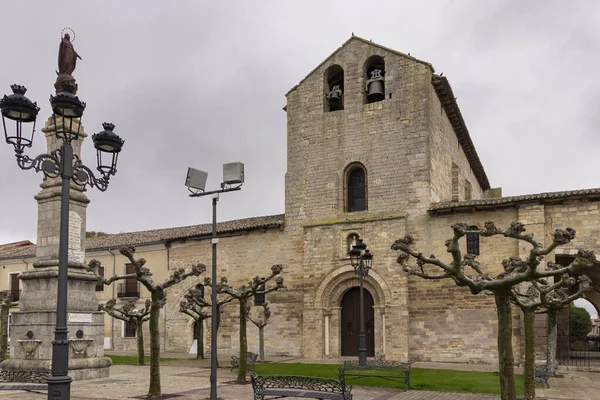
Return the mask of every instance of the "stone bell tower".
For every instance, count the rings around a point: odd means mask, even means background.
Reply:
[[[35,197],[38,203],[38,215],[36,260],[33,264],[33,268],[20,274],[22,292],[19,302],[19,311],[12,315],[11,332],[11,359],[0,363],[0,372],[7,381],[34,382],[45,382],[51,374],[53,345],[57,323],[59,259],[62,178],[57,172],[58,177],[46,177],[40,186],[41,190]],[[96,280],[92,273],[85,270],[86,209],[89,201],[84,192],[84,187],[77,184],[71,178],[68,198],[69,204],[67,302],[68,375],[75,380],[108,377],[111,360],[103,355],[104,337],[104,312],[99,312],[95,292]],[[87,135],[80,123],[80,119],[73,119],[72,125],[65,126],[66,119],[55,114],[49,117],[41,131],[45,134],[48,155],[60,150],[63,142],[58,133],[65,137],[76,137],[71,141],[73,160],[65,161],[70,164],[80,157],[81,146]],[[59,71],[56,85],[58,95],[60,90],[58,85],[67,83],[76,88],[75,80],[71,75],[78,57],[66,34],[61,43],[59,54]],[[57,356],[58,361],[65,359]]]

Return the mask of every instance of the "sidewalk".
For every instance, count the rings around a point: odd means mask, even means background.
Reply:
[[[123,400],[141,397],[147,393],[149,370],[149,366],[140,366],[119,365],[111,367],[111,377],[73,382],[71,388],[71,400]],[[179,358],[175,361],[164,361],[161,366],[161,381],[163,394],[172,396],[182,400],[200,400],[208,397],[210,385],[209,381],[210,371],[208,360],[197,360],[189,358],[181,359],[181,355],[166,353],[165,358]],[[552,400],[600,400],[600,375],[595,373],[571,371],[564,378],[550,378],[550,389],[537,388],[537,397]],[[451,393],[439,392],[413,391],[405,392],[399,389],[380,388],[353,386],[354,400],[498,400],[499,396],[480,394]],[[252,385],[235,385],[236,373],[221,367],[218,371],[218,396],[224,400],[253,400]],[[1,390],[0,397],[4,400],[43,400],[47,398],[47,392],[7,391]],[[414,363],[418,367],[453,369],[458,370],[486,370],[492,366],[481,365]],[[303,362],[322,363],[323,360],[288,359],[287,362]],[[228,359],[224,357],[219,361],[224,368],[228,365]],[[327,360],[333,363],[340,360]]]

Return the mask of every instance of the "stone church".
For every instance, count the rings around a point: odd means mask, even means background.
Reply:
[[[219,223],[218,273],[234,285],[242,285],[253,277],[269,275],[272,264],[283,264],[286,289],[266,295],[273,314],[265,330],[266,354],[317,359],[358,355],[358,282],[347,253],[358,237],[363,239],[374,256],[373,267],[365,281],[365,313],[368,356],[397,360],[482,363],[496,363],[496,316],[492,299],[482,294],[476,296],[448,281],[426,281],[403,273],[389,245],[409,232],[414,236],[419,250],[447,258],[444,241],[453,234],[449,226],[458,221],[480,227],[490,219],[502,228],[519,219],[540,240],[549,241],[552,230],[569,226],[578,231],[576,240],[547,258],[566,261],[581,247],[598,252],[600,237],[600,189],[593,189],[502,197],[500,188],[491,187],[447,78],[436,74],[431,64],[353,35],[287,93],[287,169],[285,177],[285,214],[256,217]],[[130,268],[117,249],[123,245],[135,244],[138,257],[144,257],[156,281],[167,278],[171,269],[199,262],[211,264],[210,224],[93,237],[86,239],[86,260],[97,259],[102,263],[104,276],[124,273]],[[210,332],[210,326],[196,327],[191,319],[178,311],[184,291],[204,280],[201,276],[172,287],[161,315],[162,349],[187,353],[192,343],[194,328]],[[480,263],[492,272],[501,270],[501,259],[527,252],[527,247],[512,240],[471,236],[463,244],[464,250],[479,255]],[[35,245],[26,242],[0,247],[1,287],[17,293],[18,275],[36,259]],[[135,334],[126,323],[105,316],[105,349],[135,350]],[[235,304],[224,308],[218,344],[219,352],[232,355],[239,347]],[[98,300],[137,298],[141,306],[149,294],[134,281],[95,287]],[[521,317],[515,312],[515,354],[518,360],[521,343]],[[248,324],[249,351],[258,351],[258,329]],[[598,308],[600,292],[594,290],[587,298]]]

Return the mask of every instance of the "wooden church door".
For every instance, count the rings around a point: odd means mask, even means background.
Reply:
[[[341,307],[341,356],[358,356],[360,324],[360,288],[356,287],[347,291],[342,298]],[[374,357],[374,315],[373,300],[372,296],[368,290],[363,289],[364,303],[365,336],[366,340],[367,356]]]

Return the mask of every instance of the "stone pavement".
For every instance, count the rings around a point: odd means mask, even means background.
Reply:
[[[134,366],[118,365],[111,367],[111,377],[73,382],[71,392],[71,400],[128,400],[139,398],[147,393],[149,366],[138,367]],[[164,362],[161,366],[161,379],[163,394],[171,395],[178,400],[196,400],[208,398],[210,369],[198,361],[189,359],[172,362]],[[537,388],[538,397],[550,400],[600,400],[600,374],[571,371],[562,378],[550,378],[550,389]],[[354,400],[499,400],[499,396],[479,394],[451,393],[418,391],[404,391],[395,389],[353,386]],[[234,382],[236,374],[227,368],[220,368],[218,374],[218,396],[224,400],[253,400],[252,385],[236,385]],[[1,400],[43,400],[47,398],[47,391],[5,391],[1,390],[0,395]],[[448,369],[466,369],[470,367],[477,370],[486,369],[490,366],[439,364],[423,365],[430,368],[436,367]],[[226,366],[226,360],[222,360],[221,365]]]

